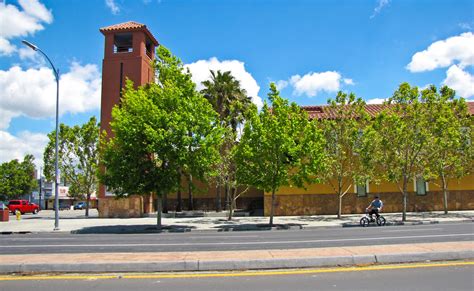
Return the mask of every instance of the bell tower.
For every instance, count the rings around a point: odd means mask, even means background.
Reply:
[[[158,45],[157,41],[144,24],[130,21],[130,22],[123,23],[101,28],[100,31],[105,37],[105,47],[102,71],[101,119],[101,129],[106,130],[110,135],[110,126],[112,107],[120,103],[121,92],[127,78],[133,81],[134,85],[137,87],[154,81],[154,72],[152,64],[155,57],[155,49]]]
[[[120,102],[123,87],[127,78],[133,81],[135,87],[141,86],[154,81],[154,75],[153,62],[155,58],[155,50],[159,43],[144,24],[131,21],[101,28],[100,31],[105,37],[104,56],[102,68],[101,116],[100,122],[101,132],[105,130],[108,136],[112,135],[110,126],[110,122],[112,118],[112,108]],[[117,216],[117,213],[113,213],[112,201],[108,201],[107,196],[109,196],[104,185],[100,185],[98,198],[100,199],[99,206],[99,212],[101,217]],[[130,199],[127,204],[133,203]],[[130,214],[130,208],[126,212]],[[130,216],[137,216],[134,213]]]

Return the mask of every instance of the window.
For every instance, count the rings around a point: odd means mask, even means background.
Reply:
[[[415,190],[417,195],[426,195],[427,193],[427,183],[424,179],[423,177],[417,177],[415,183]]]
[[[365,185],[356,185],[356,190],[355,188],[358,197],[367,197],[367,195],[369,191],[369,182],[367,181]]]
[[[131,33],[122,33],[114,35],[114,53],[124,53],[133,52],[133,37]]]
[[[147,56],[151,59],[152,57],[152,51],[154,47],[153,43],[148,39],[146,39],[145,48],[145,52]]]

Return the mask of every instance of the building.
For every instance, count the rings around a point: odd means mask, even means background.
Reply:
[[[152,64],[156,47],[160,44],[145,25],[132,21],[106,27],[99,29],[105,38],[105,45],[102,74],[101,121],[101,131],[105,130],[110,137],[110,128],[111,114],[113,106],[120,103],[121,94],[126,78],[132,80],[135,86],[140,86],[154,81],[155,74]],[[333,192],[329,185],[321,184],[307,185],[307,190],[290,187],[281,187],[276,194],[276,202],[275,215],[302,215],[337,214],[338,197]],[[369,182],[365,187],[356,187],[343,197],[342,213],[362,213],[376,193],[385,201],[385,212],[402,211],[402,195],[395,184],[384,183],[377,185]],[[154,198],[150,195],[137,195],[126,198],[117,199],[107,189],[105,185],[100,185],[98,197],[99,217],[139,217],[154,211]],[[443,209],[443,197],[441,191],[432,183],[416,181],[408,198],[408,211],[427,211]],[[449,208],[453,210],[468,209],[474,209],[474,174],[460,180],[451,182]],[[255,210],[263,208],[266,216],[270,213],[271,194],[253,189],[244,194],[237,202],[237,207],[242,209]],[[197,189],[193,191],[195,209],[208,210],[214,210],[216,203],[216,186],[196,182]],[[302,108],[309,113],[311,118],[330,118],[331,112],[327,106],[308,106]],[[171,210],[176,209],[177,201],[177,193],[170,193],[167,198],[167,207]],[[382,110],[382,105],[367,105],[366,109],[373,116]],[[187,209],[187,194],[183,193],[183,209]],[[474,103],[470,102],[469,107],[470,113],[474,115]],[[186,189],[188,185],[184,181],[183,188]]]
[[[311,184],[306,189],[291,187],[281,187],[276,193],[276,200],[275,215],[300,215],[337,214],[338,208],[338,198],[329,184]],[[399,212],[403,210],[402,195],[396,184],[384,182],[378,184],[367,182],[367,185],[355,186],[342,198],[342,214],[359,213],[364,213],[366,208],[377,194],[384,202],[384,212]],[[444,211],[442,190],[433,183],[428,183],[418,178],[409,188],[407,211]],[[449,182],[449,189],[448,210],[474,210],[474,173],[461,179]],[[332,118],[333,114],[329,106],[303,106],[311,119],[317,118],[319,119]],[[378,104],[370,104],[365,107],[369,115],[374,116],[383,110],[384,105]],[[264,214],[269,216],[271,205],[271,193],[264,193]],[[474,115],[474,102],[468,102],[469,114]]]

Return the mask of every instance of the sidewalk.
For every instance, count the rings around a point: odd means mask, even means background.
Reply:
[[[69,211],[60,211],[59,231],[77,233],[132,233],[155,232],[156,218],[152,217],[119,219],[120,218],[98,218],[97,210],[92,210],[89,218],[84,217],[84,211],[67,210]],[[237,217],[229,222],[222,213],[222,217],[163,218],[162,222],[165,227],[165,231],[235,231],[268,229],[269,217]],[[301,216],[276,216],[273,221],[277,226],[273,229],[298,229],[320,227],[344,227],[359,226],[359,221],[362,216],[360,213],[353,215],[343,215],[342,219],[337,219],[335,215]],[[4,234],[28,232],[38,233],[45,232],[52,232],[54,227],[54,212],[50,210],[42,211],[37,215],[29,214],[23,215],[21,220],[17,221],[14,215],[10,215],[10,222],[0,222],[0,234]],[[407,213],[407,222],[401,223],[401,213],[383,213],[388,225],[413,224],[423,224],[473,221],[474,211],[453,211],[446,215],[441,212],[431,212]]]
[[[185,252],[122,253],[84,254],[12,255],[1,255],[0,273],[27,273],[38,272],[42,273],[57,272],[63,273],[72,272],[84,273],[91,272],[97,273],[110,272],[163,272],[186,271],[211,271],[234,270],[265,269],[299,268],[374,264],[403,263],[442,260],[459,260],[474,259],[474,242],[449,242],[445,243],[430,243],[345,247],[315,248],[305,249],[242,251]]]

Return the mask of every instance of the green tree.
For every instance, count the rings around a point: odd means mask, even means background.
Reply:
[[[222,158],[220,159],[221,163],[216,166],[218,173],[214,179],[216,186],[216,211],[221,211],[220,188],[224,186],[225,193],[226,209],[235,205],[235,200],[241,195],[236,193],[238,186],[236,183],[235,170],[235,163],[232,153],[236,144],[238,127],[243,123],[247,116],[253,105],[251,98],[247,96],[247,92],[241,87],[240,82],[233,77],[230,71],[223,72],[210,70],[211,79],[202,82],[205,88],[200,91],[213,106],[214,110],[218,113],[221,126],[229,129],[225,134],[220,152]],[[232,209],[230,209],[229,220],[232,216]]]
[[[208,101],[196,91],[189,72],[184,70],[181,61],[170,53],[165,47],[160,46],[157,51],[156,67],[158,75],[158,83],[134,89],[130,81],[127,84],[120,107],[116,106],[112,112],[113,120],[111,124],[113,136],[108,139],[104,137],[101,142],[101,161],[105,169],[100,175],[101,181],[113,190],[118,197],[134,194],[143,194],[156,193],[157,201],[157,228],[161,231],[162,196],[178,189],[180,172],[188,173],[204,181],[209,174],[211,165],[219,158],[217,147],[220,141],[221,131],[218,122],[217,115]]]
[[[76,200],[86,200],[86,206],[85,215],[89,217],[89,210],[91,194],[97,190],[98,181],[96,176],[98,161],[99,131],[99,126],[95,117],[91,117],[89,121],[81,126],[77,125],[72,127],[62,124],[60,126],[58,152],[58,160],[60,172],[62,177],[69,186],[69,196]],[[44,171],[46,179],[50,181],[54,180],[55,172],[55,130],[48,135],[49,142],[44,151]]]
[[[403,83],[399,87],[389,99],[386,104],[390,105],[380,114],[374,119],[373,128],[376,133],[372,135],[378,148],[376,156],[380,168],[378,172],[381,173],[383,179],[396,184],[402,194],[403,200],[403,209],[402,220],[406,221],[408,186],[413,180],[416,177],[423,174],[426,163],[424,154],[429,147],[430,142],[428,129],[431,125],[428,122],[426,106],[422,102],[421,94],[417,87],[412,87],[407,83]]]
[[[353,93],[349,94],[339,92],[334,100],[328,100],[327,112],[330,112],[331,116],[321,120],[314,120],[322,129],[326,141],[324,155],[325,170],[320,173],[319,178],[323,181],[331,186],[338,198],[338,204],[337,217],[341,219],[342,205],[342,199],[354,185],[365,185],[367,181],[371,176],[371,169],[368,167],[367,158],[370,157],[365,150],[370,149],[367,145],[366,130],[370,120],[365,108],[365,103],[361,98],[357,98]]]
[[[441,188],[443,192],[444,212],[448,214],[448,181],[454,179],[458,179],[472,172],[474,165],[473,161],[474,155],[474,148],[471,143],[473,139],[474,129],[474,120],[469,114],[465,100],[455,98],[455,91],[446,86],[442,87],[439,92],[435,86],[432,86],[422,91],[422,96],[426,104],[428,112],[427,117],[430,125],[428,129],[430,143],[426,151],[427,161],[424,174],[426,178],[430,180]]]
[[[35,167],[33,163],[34,159],[32,155],[26,154],[22,162],[20,162],[16,159],[0,164],[0,200],[8,200],[18,198],[24,195],[30,195],[33,189],[37,187],[37,181],[34,175]]]
[[[236,150],[237,170],[238,181],[242,184],[251,185],[264,191],[272,193],[272,198],[269,224],[273,226],[273,220],[275,204],[275,193],[281,186],[294,185],[301,187],[308,181],[312,171],[320,168],[323,154],[322,144],[323,144],[321,133],[312,126],[309,126],[308,115],[299,108],[295,103],[289,104],[287,100],[281,98],[275,84],[271,83],[268,96],[271,103],[271,108],[265,103],[259,114],[255,109],[245,125],[243,134]]]

